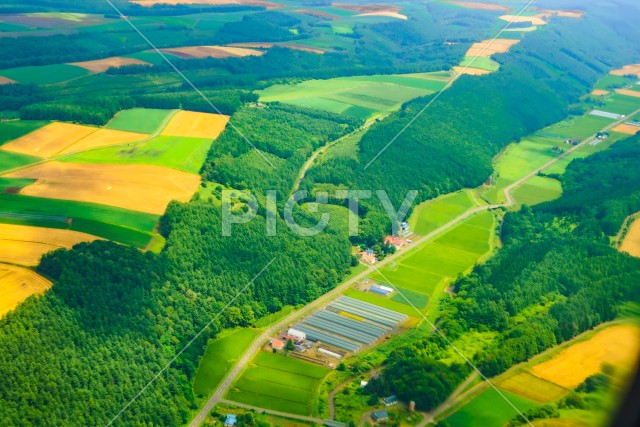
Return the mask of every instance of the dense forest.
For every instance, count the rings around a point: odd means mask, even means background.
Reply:
[[[568,20],[548,31],[538,31],[528,36],[507,55],[496,57],[502,66],[499,72],[481,78],[466,76],[462,77],[421,115],[414,121],[415,117],[431,99],[427,98],[410,101],[397,113],[371,128],[359,143],[358,159],[337,156],[310,169],[303,184],[310,191],[319,184],[345,185],[351,188],[386,189],[395,204],[400,204],[409,188],[419,190],[418,202],[466,187],[477,187],[491,176],[491,160],[504,146],[535,130],[560,120],[572,111],[572,106],[582,94],[587,93],[598,78],[610,68],[633,62],[640,57],[640,51],[621,41],[640,37],[640,33],[627,20],[623,26],[604,13],[601,21],[588,14],[583,20]],[[370,244],[379,240],[390,227],[385,217],[379,214],[381,207],[371,202],[363,211],[373,223],[386,222],[370,229],[374,234],[366,233],[355,240]],[[412,123],[388,148],[384,149],[408,123]]]
[[[251,326],[255,319],[278,310],[284,305],[296,305],[310,301],[335,286],[343,277],[351,260],[349,243],[328,232],[308,240],[291,233],[283,222],[279,220],[277,237],[266,237],[264,218],[260,217],[249,224],[238,226],[231,237],[220,236],[220,210],[206,200],[186,204],[172,203],[163,221],[162,231],[169,236],[165,250],[158,256],[106,242],[79,245],[72,250],[56,252],[44,258],[38,270],[57,283],[44,297],[31,299],[0,321],[0,346],[4,349],[0,358],[0,411],[3,426],[26,424],[57,426],[105,424],[145,385],[158,370],[211,320],[217,320],[122,417],[115,425],[179,425],[187,421],[187,414],[194,404],[191,381],[206,340],[220,327]],[[272,259],[271,264],[218,320],[214,316]]]
[[[616,318],[621,307],[627,302],[640,303],[640,260],[619,252],[610,245],[610,237],[618,231],[625,217],[640,210],[640,169],[632,167],[640,162],[640,136],[635,136],[615,144],[611,149],[571,163],[566,173],[561,178],[565,193],[560,199],[506,215],[502,231],[504,246],[487,263],[477,266],[473,272],[455,283],[455,297],[442,302],[442,314],[439,320],[440,329],[451,341],[470,331],[498,331],[500,336],[474,357],[479,369],[489,377],[499,374],[508,368],[602,323]],[[404,363],[413,363],[417,359],[439,358],[447,344],[437,335],[414,344],[413,349],[401,349],[389,360],[410,359]],[[409,389],[419,380],[402,376],[391,370],[385,374],[392,390],[400,392]],[[437,404],[447,397],[443,394]],[[432,394],[441,390],[437,386]]]

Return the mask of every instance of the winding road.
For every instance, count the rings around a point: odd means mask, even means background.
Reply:
[[[291,325],[296,319],[305,315],[328,303],[354,284],[388,264],[394,261],[400,256],[445,232],[479,212],[511,207],[517,203],[511,192],[520,186],[543,170],[564,159],[577,150],[595,140],[596,136],[594,135],[569,149],[557,157],[532,171],[507,187],[503,191],[506,201],[501,204],[492,204],[480,206],[471,209],[426,235],[414,241],[408,249],[399,251],[378,262],[375,267],[369,267],[364,271],[339,285],[335,288],[299,310],[292,313],[265,331],[255,340],[242,357],[226,377],[189,425],[191,427],[197,427],[204,422],[207,416],[217,402],[221,402],[224,395],[239,375],[254,357],[265,342],[278,331]],[[630,116],[640,113],[640,108],[624,118],[612,123],[601,131],[605,132],[628,120]]]

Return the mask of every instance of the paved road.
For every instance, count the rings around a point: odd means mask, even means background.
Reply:
[[[515,202],[512,192],[526,181],[552,165],[565,158],[575,151],[594,140],[595,135],[574,146],[555,158],[510,185],[504,189],[505,203],[480,206],[471,209],[417,240],[407,249],[398,251],[377,263],[375,268],[371,266],[361,273],[341,284],[335,288],[299,310],[291,314],[264,332],[257,338],[226,377],[213,395],[190,424],[190,427],[198,427],[205,420],[207,415],[216,403],[222,401],[222,396],[226,393],[230,386],[253,358],[265,342],[278,331],[289,326],[298,318],[328,303],[354,284],[403,255],[408,251],[434,238],[479,212],[514,206]],[[640,113],[640,108],[633,113],[624,118],[613,123],[601,131],[607,131],[624,122],[631,116]]]

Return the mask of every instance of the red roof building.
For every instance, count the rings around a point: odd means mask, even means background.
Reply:
[[[285,347],[285,342],[281,340],[277,339],[274,339],[271,343],[271,347],[276,350],[283,350]]]

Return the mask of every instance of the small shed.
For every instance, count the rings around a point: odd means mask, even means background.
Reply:
[[[376,285],[372,285],[370,289],[371,292],[384,296],[387,296],[393,293],[393,289],[385,286]]]
[[[382,399],[382,401],[385,406],[389,406],[396,405],[398,402],[398,400],[396,396],[395,395],[391,395]]]
[[[294,328],[290,328],[287,335],[291,337],[295,337],[298,340],[306,340],[307,337],[305,332],[300,331]]]
[[[384,421],[389,419],[389,417],[387,411],[383,410],[380,410],[372,412],[371,416],[374,421]]]

